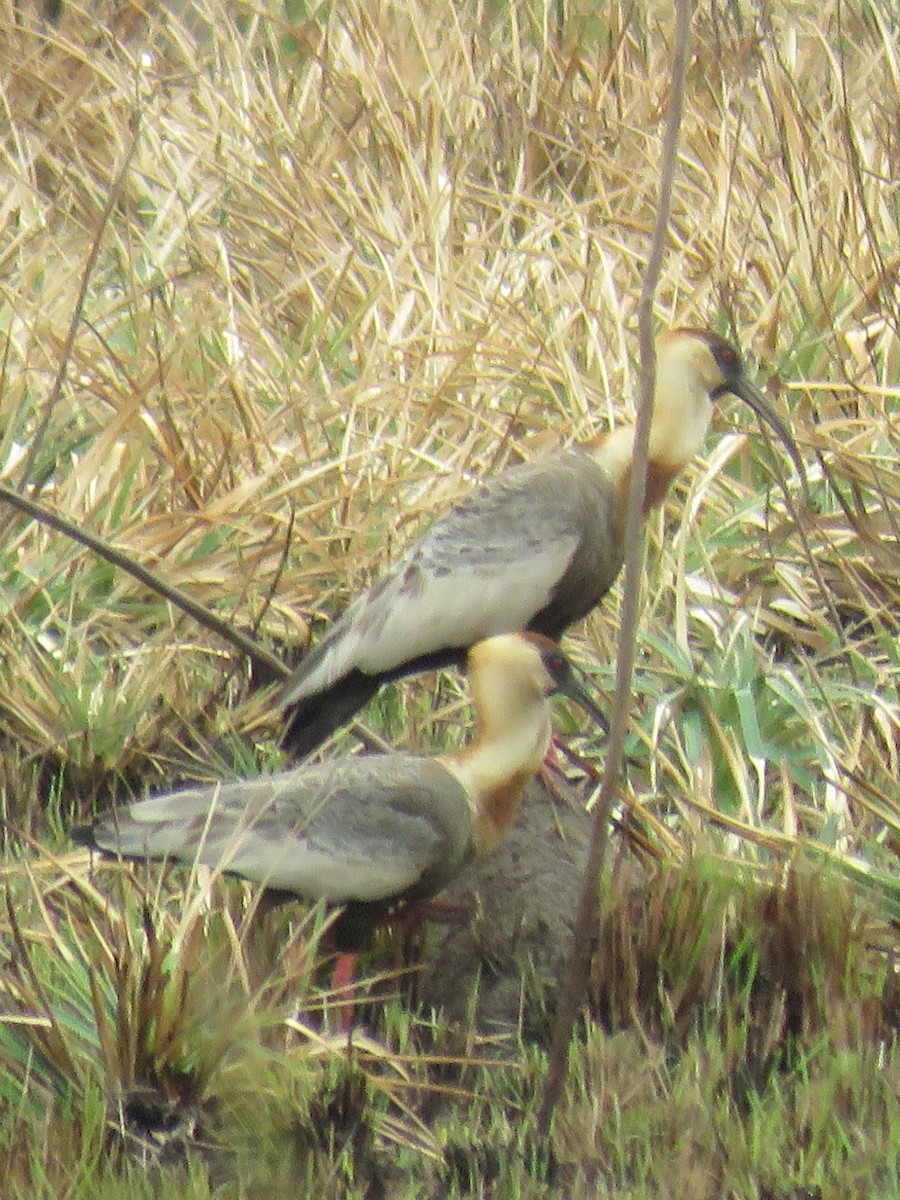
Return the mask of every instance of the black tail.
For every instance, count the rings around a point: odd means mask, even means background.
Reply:
[[[327,691],[300,701],[288,709],[288,722],[281,740],[281,746],[295,758],[306,757],[356,713],[377,691],[382,681],[379,677],[369,676],[355,669],[331,686]]]
[[[326,691],[300,701],[288,708],[288,723],[281,740],[281,746],[295,758],[306,757],[369,701],[382,684],[393,682],[414,674],[455,666],[461,667],[465,659],[466,649],[454,647],[441,649],[400,664],[375,676],[370,676],[355,668]]]
[[[73,827],[70,831],[70,837],[73,843],[77,846],[90,848],[99,851],[100,849],[94,838],[94,826],[92,822],[91,824],[81,824]]]

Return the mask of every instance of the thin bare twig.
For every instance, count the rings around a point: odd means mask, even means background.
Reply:
[[[566,973],[560,993],[544,1091],[538,1121],[542,1134],[548,1137],[555,1109],[565,1081],[568,1050],[576,1017],[586,993],[590,967],[590,948],[600,923],[599,882],[606,853],[612,805],[621,773],[630,708],[641,568],[640,538],[646,478],[647,452],[655,386],[656,362],[653,329],[653,302],[664,255],[682,115],[692,0],[676,0],[676,32],[673,50],[671,84],[660,172],[660,189],[652,244],[643,280],[638,312],[641,365],[641,397],[636,419],[636,432],[626,521],[624,583],[616,678],[616,690],[609,741],[579,906]]]

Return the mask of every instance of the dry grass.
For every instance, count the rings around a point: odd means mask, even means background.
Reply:
[[[25,7],[0,13],[0,480],[84,525],[288,657],[300,652],[315,621],[338,610],[429,518],[484,474],[630,418],[637,385],[635,311],[653,218],[671,29],[667,5],[571,4],[565,14],[520,0],[501,6],[393,2],[231,7],[201,0],[183,13],[122,8],[108,25],[70,5],[50,36]],[[711,324],[737,336],[796,433],[812,482],[806,498],[784,457],[737,408],[720,412],[706,450],[649,527],[627,802],[658,855],[707,851],[766,867],[805,845],[872,889],[883,916],[899,912],[900,776],[900,487],[897,470],[900,385],[900,31],[890,3],[750,4],[698,4],[670,242],[657,304],[659,323]],[[278,723],[224,647],[134,581],[56,533],[6,507],[0,513],[0,801],[12,825],[61,838],[74,808],[180,775],[259,769]],[[369,713],[390,741],[416,745],[458,735],[433,724],[418,683]],[[602,689],[610,683],[617,635],[616,595],[569,640]]]
[[[255,1195],[294,1196],[299,1178],[327,1196],[475,1194],[494,1186],[499,1194],[590,1195],[590,1185],[635,1183],[635,1196],[658,1195],[661,1178],[676,1197],[751,1196],[740,1180],[792,1178],[798,1190],[821,1178],[879,1183],[896,1155],[898,1053],[889,1029],[897,1020],[897,992],[888,969],[869,952],[878,926],[846,885],[797,869],[781,884],[748,884],[708,863],[662,873],[639,889],[613,884],[594,979],[595,1025],[573,1042],[571,1082],[548,1147],[538,1150],[536,1102],[546,1064],[540,1051],[508,1037],[480,1038],[472,1029],[425,1024],[395,1005],[383,1010],[379,1040],[357,1029],[351,1046],[319,1025],[325,995],[316,981],[320,922],[270,925],[252,914],[252,892],[203,873],[127,872],[79,852],[39,858],[3,873],[9,903],[0,930],[13,951],[0,974],[0,1165],[9,1197],[117,1195],[124,1183],[137,1196]]]
[[[222,614],[284,647],[304,644],[310,619],[339,608],[432,515],[484,473],[628,417],[635,386],[633,318],[654,200],[667,48],[666,22],[619,6],[573,12],[561,30],[523,4],[499,12],[349,4],[327,19],[197,7],[190,23],[153,17],[124,43],[103,32],[75,41],[75,11],[49,43],[27,25],[7,28],[3,228],[2,477],[100,534]],[[790,15],[698,11],[671,244],[657,306],[661,323],[716,323],[758,355],[803,447],[815,483],[808,504],[774,448],[750,453],[745,437],[719,434],[650,530],[643,654],[645,740],[654,742],[652,802],[721,809],[751,832],[773,822],[790,838],[836,823],[831,840],[898,830],[896,378],[900,378],[896,110],[900,53],[888,8],[833,6]],[[242,708],[221,647],[90,553],[6,511],[3,728],[26,755],[95,780],[105,773],[153,774],[152,762],[192,729],[258,727],[258,703]],[[616,600],[576,636],[602,679],[615,652]],[[391,733],[415,744],[415,709]],[[788,736],[768,740],[769,715]]]

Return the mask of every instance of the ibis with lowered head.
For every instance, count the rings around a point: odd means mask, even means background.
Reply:
[[[541,765],[551,739],[550,695],[560,692],[572,697],[599,721],[603,718],[582,688],[557,643],[534,633],[500,635],[475,644],[468,653],[468,671],[475,725],[474,739],[458,752],[430,758],[403,752],[352,756],[298,767],[272,776],[189,788],[137,801],[106,816],[93,827],[90,839],[100,850],[130,858],[164,858],[208,865],[259,883],[272,892],[293,894],[344,906],[331,930],[335,947],[350,955],[366,947],[373,927],[405,903],[436,895],[473,857],[490,852],[514,821],[525,785]],[[349,965],[336,977],[345,986],[353,971]]]
[[[308,754],[358,710],[382,684],[414,673],[461,663],[469,646],[494,635],[526,628],[555,640],[599,603],[615,581],[623,562],[625,516],[634,448],[634,428],[626,425],[600,436],[592,444],[567,450],[497,473],[437,520],[382,579],[353,601],[286,681],[278,703],[290,711],[283,744],[299,757]],[[803,464],[793,438],[745,373],[739,352],[728,340],[708,330],[683,327],[661,333],[658,339],[656,393],[650,433],[644,515],[661,503],[672,480],[700,451],[711,420],[714,402],[728,392],[742,398],[779,436],[804,479]]]

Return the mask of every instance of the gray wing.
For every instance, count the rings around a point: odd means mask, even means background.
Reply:
[[[611,484],[601,469],[584,452],[570,451],[500,473],[438,519],[387,575],[348,607],[323,640],[287,681],[279,701],[285,706],[321,692],[354,669],[374,677],[420,657],[449,648],[467,647],[488,636],[523,629],[553,600],[595,529],[603,524],[605,511],[612,502]]]
[[[455,776],[435,760],[402,754],[357,757],[303,767],[271,777],[190,789],[138,801],[101,821],[94,829],[94,841],[104,850],[133,857],[168,857],[226,870],[271,887],[333,902],[379,900],[413,890],[436,891],[459,869],[469,854],[472,816],[465,790]]]

